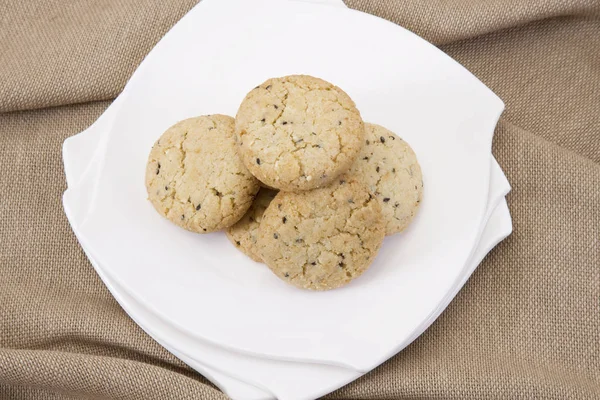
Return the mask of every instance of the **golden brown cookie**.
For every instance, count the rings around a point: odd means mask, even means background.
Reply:
[[[257,262],[263,262],[256,250],[257,235],[259,226],[265,211],[277,193],[276,191],[264,188],[261,188],[249,209],[239,222],[226,229],[226,235],[233,244],[245,254]]]
[[[148,198],[159,213],[176,224],[190,231],[201,233],[211,232],[233,225],[245,214],[259,188],[259,183],[245,167],[237,154],[234,137],[234,118],[222,115],[212,115],[187,119],[179,122],[167,130],[154,145],[149,156],[146,172],[146,184]]]
[[[329,186],[310,191],[298,192],[280,192],[273,200],[267,209],[259,226],[257,247],[262,259],[278,277],[288,283],[301,288],[315,290],[328,290],[343,286],[362,274],[373,261],[385,236],[385,227],[379,203],[362,183],[355,178],[348,178],[343,174]]]
[[[354,103],[346,93],[339,88],[323,80],[305,75],[292,75],[268,80],[250,92],[241,104],[236,117],[236,132],[240,154],[247,168],[261,181],[273,188],[289,191],[299,191],[325,186],[350,167],[363,146],[364,128],[360,114]]]
[[[386,226],[386,235],[397,233],[406,229],[416,214],[422,200],[423,188],[422,174],[416,155],[407,142],[385,128],[375,124],[365,123],[365,144],[359,156],[347,174],[363,181],[380,203]]]

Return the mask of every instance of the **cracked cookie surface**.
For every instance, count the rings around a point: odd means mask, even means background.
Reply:
[[[232,225],[240,219],[250,206],[255,195],[259,189],[259,183],[243,164],[237,153],[234,137],[234,118],[223,115],[211,115],[187,119],[179,122],[165,131],[152,148],[148,160],[145,179],[148,198],[158,212],[177,225],[193,232],[206,233],[218,230]]]
[[[276,191],[265,188],[261,188],[249,209],[239,222],[226,229],[226,234],[229,239],[235,246],[252,259],[257,262],[262,262],[262,259],[258,253],[256,248],[258,229],[265,211],[277,193]]]
[[[375,124],[365,123],[365,144],[358,158],[347,174],[364,182],[380,204],[386,225],[386,235],[398,233],[407,228],[416,214],[422,200],[423,188],[422,172],[414,152],[408,143],[384,127]]]
[[[313,290],[328,290],[343,286],[362,274],[373,261],[385,236],[385,227],[379,203],[362,183],[355,178],[351,178],[341,175],[329,186],[305,192],[279,192],[267,209],[259,226],[257,247],[262,259],[279,278],[296,287]]]
[[[360,114],[351,98],[339,88],[323,80],[305,75],[294,75],[268,80],[251,91],[242,102],[236,117],[236,132],[239,152],[247,168],[261,181],[271,187],[288,191],[299,191],[325,186],[339,175],[347,170],[357,157],[363,145],[364,137],[364,127]]]

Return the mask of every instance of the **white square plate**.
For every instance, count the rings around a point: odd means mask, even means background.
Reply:
[[[95,261],[91,259],[92,263],[109,289],[122,306],[141,327],[170,351],[189,365],[206,376],[231,397],[235,399],[258,400],[276,397],[294,399],[313,398],[328,392],[361,375],[351,371],[329,374],[329,368],[316,365],[309,366],[311,372],[317,373],[320,379],[316,381],[311,380],[298,387],[290,383],[300,374],[304,374],[306,366],[281,362],[276,362],[230,353],[225,350],[215,349],[199,340],[190,342],[190,338],[170,327],[140,305],[106,277]],[[121,100],[113,103],[95,124],[80,134],[72,137],[65,141],[64,152],[65,172],[69,186],[73,187],[84,175],[86,179],[95,179],[97,168],[97,162],[90,161],[102,156],[101,145]],[[490,175],[490,185],[486,217],[492,215],[483,232],[479,245],[465,269],[464,278],[459,281],[455,290],[456,293],[487,251],[511,232],[510,216],[504,200],[490,213],[495,203],[509,190],[509,186],[498,165],[493,160]],[[274,389],[265,388],[270,394],[216,371],[212,366],[232,375],[242,375],[245,380],[262,387],[266,384]],[[445,304],[440,304],[439,311],[420,329],[424,330],[437,316],[445,308]],[[264,377],[269,377],[277,382],[274,386]],[[338,0],[328,0],[329,4],[338,4]],[[81,202],[74,207],[86,207]],[[193,355],[196,359],[191,358],[187,354]],[[183,352],[177,348],[189,350]],[[252,367],[248,369],[248,361]]]
[[[179,22],[148,56],[133,77],[115,119],[98,182],[82,182],[74,195],[90,195],[90,209],[74,217],[80,228],[79,237],[89,252],[105,269],[108,276],[149,309],[184,332],[226,348],[267,357],[330,363],[366,372],[400,350],[452,290],[476,242],[486,206],[491,140],[494,127],[504,104],[471,74],[427,42],[391,23],[353,11],[327,7],[315,12],[315,5],[277,1],[235,2],[228,0],[204,0]],[[286,286],[232,248],[222,234],[196,236],[170,225],[156,214],[147,202],[143,180],[145,162],[150,146],[163,130],[177,120],[194,115],[219,112],[233,114],[246,91],[268,77],[299,72],[320,76],[341,86],[354,98],[365,119],[385,125],[407,139],[419,156],[425,176],[425,198],[418,218],[406,234],[388,238],[373,267],[349,287],[325,293],[309,293]],[[202,319],[194,317],[202,306]]]

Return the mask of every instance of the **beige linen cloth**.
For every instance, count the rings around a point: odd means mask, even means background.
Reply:
[[[348,6],[389,19],[430,40],[467,67],[506,102],[506,109],[496,130],[493,151],[514,188],[508,198],[515,232],[489,255],[439,320],[411,346],[372,372],[328,396],[341,399],[444,398],[600,398],[600,0],[350,0]],[[0,399],[168,399],[225,398],[221,392],[154,342],[123,312],[96,275],[71,232],[61,206],[61,196],[66,187],[61,158],[62,140],[85,129],[103,112],[153,45],[196,3],[192,0],[98,0],[76,1],[50,0],[1,0],[0,7]]]

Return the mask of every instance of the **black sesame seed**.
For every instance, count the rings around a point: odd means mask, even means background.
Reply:
[[[391,135],[389,137],[393,140],[395,140],[395,137]]]
[[[399,207],[399,203],[398,202],[394,204],[395,209],[396,208]]]
[[[289,273],[286,272],[284,275],[284,277],[288,278],[289,277]]]
[[[274,105],[274,108],[276,109],[280,108],[276,105]]]
[[[415,186],[415,190],[419,189],[418,188],[416,184]]]
[[[283,125],[287,125],[288,122],[287,121],[283,121],[282,124]]]
[[[208,230],[205,228],[203,228],[203,231],[206,232]]]
[[[165,186],[165,190],[168,190],[169,189],[168,186]]]
[[[370,145],[370,141],[368,140],[366,140],[366,144],[369,145]]]
[[[338,125],[342,125],[342,121],[338,121]]]
[[[392,172],[395,173],[396,171],[395,167],[394,169],[393,167]]]
[[[157,166],[156,175],[158,175],[161,167],[161,164],[159,163],[157,163]]]
[[[381,143],[385,143],[385,139],[382,135],[380,138]]]
[[[316,133],[315,132],[311,132],[311,135],[316,135]]]
[[[262,121],[261,122],[265,123],[266,119],[264,118],[260,120]]]
[[[284,216],[282,219],[283,224],[285,224],[287,222],[287,218]]]
[[[181,215],[181,220],[184,220],[185,216],[183,215]]]
[[[383,201],[385,202],[389,202],[390,200],[390,198],[384,198]]]
[[[261,163],[260,158],[257,158],[256,161],[256,162],[259,166]]]
[[[236,241],[236,245],[240,246],[241,244],[241,242],[240,241]]]
[[[296,140],[295,143],[300,143],[304,141],[305,140],[301,138],[301,139]]]
[[[341,268],[344,268],[345,267],[345,263],[341,262],[337,265]]]
[[[276,233],[274,233],[273,236],[276,240],[277,239],[279,238],[279,235]]]
[[[380,171],[380,167],[378,165],[376,168],[376,172],[379,172]]]
[[[197,211],[201,209],[201,205],[199,203],[195,208]]]
[[[300,243],[304,242],[304,240],[300,238],[299,238],[295,240],[296,243]]]
[[[311,265],[315,266],[316,264],[316,262],[311,262]]]

